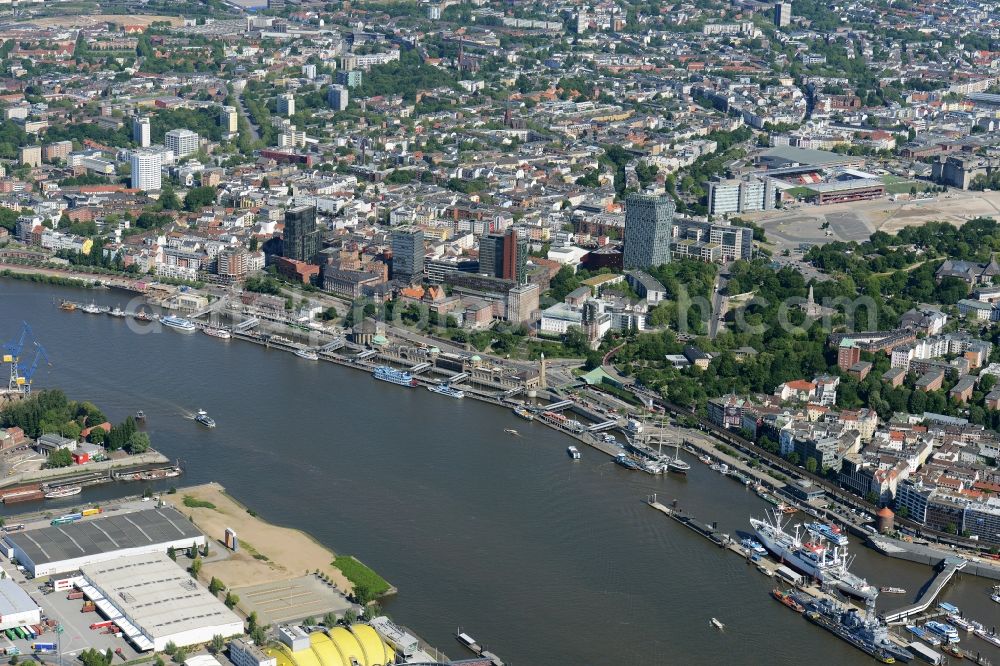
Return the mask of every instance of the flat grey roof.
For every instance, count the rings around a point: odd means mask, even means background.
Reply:
[[[0,616],[5,616],[17,613],[29,612],[35,610],[38,606],[24,590],[10,578],[0,579]]]
[[[157,638],[201,628],[233,625],[242,629],[242,620],[163,552],[118,558],[112,561],[82,566],[81,572],[107,600],[150,637]]]
[[[804,164],[819,166],[826,166],[850,162],[857,159],[850,156],[841,155],[834,152],[783,145],[773,147],[763,152],[761,157],[775,157]]]
[[[201,536],[201,532],[179,512],[171,507],[163,507],[113,515],[62,525],[58,525],[6,535],[5,540],[20,549],[36,565],[162,543]]]

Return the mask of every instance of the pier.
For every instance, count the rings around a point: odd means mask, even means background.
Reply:
[[[924,588],[918,600],[914,603],[883,614],[883,619],[887,622],[896,622],[904,620],[909,617],[926,611],[935,600],[945,585],[953,578],[955,574],[966,566],[967,561],[959,557],[947,557],[939,563],[934,576]]]

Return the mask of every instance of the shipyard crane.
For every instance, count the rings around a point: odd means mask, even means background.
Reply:
[[[33,334],[30,325],[26,322],[22,322],[22,327],[20,338],[16,341],[11,341],[3,346],[3,362],[10,364],[10,371],[8,387],[9,392],[17,390],[20,384],[19,380],[19,368],[18,364],[26,339]]]
[[[19,366],[21,374],[17,379],[18,388],[27,398],[31,393],[32,380],[41,359],[44,358],[47,365],[52,365],[43,346],[36,342],[34,344],[36,351],[33,361],[30,367],[25,364]]]

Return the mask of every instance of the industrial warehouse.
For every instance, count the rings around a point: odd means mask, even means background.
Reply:
[[[87,565],[132,555],[152,553],[164,553],[170,548],[186,548],[205,545],[205,536],[178,511],[169,507],[159,507],[119,515],[107,516],[86,521],[59,525],[4,535],[3,547],[6,557],[18,561],[34,578],[78,570]]]
[[[170,643],[181,647],[209,642],[215,634],[225,637],[243,635],[243,621],[212,594],[163,553],[149,553],[115,558],[111,561],[86,565],[80,569],[85,583],[80,585],[85,596],[94,602],[103,615],[114,622],[139,651],[155,650],[162,651]]]
[[[41,610],[38,606],[25,591],[10,579],[1,579],[0,584],[0,631],[26,625],[35,625],[41,621]]]

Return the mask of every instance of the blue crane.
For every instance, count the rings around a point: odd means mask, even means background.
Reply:
[[[13,340],[3,346],[4,353],[2,362],[10,364],[10,376],[8,388],[11,392],[18,388],[18,364],[26,339],[33,334],[30,325],[26,322],[22,322],[22,327],[20,337],[16,342]]]
[[[43,357],[47,365],[52,365],[43,346],[38,343],[34,343],[36,351],[33,361],[30,367],[25,364],[19,365],[20,375],[17,379],[18,387],[27,397],[31,394],[32,379],[39,365],[39,362]]]

